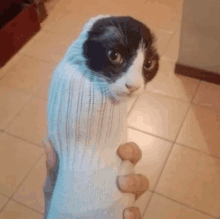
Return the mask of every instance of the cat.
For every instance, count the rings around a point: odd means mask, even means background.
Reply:
[[[46,219],[70,218],[86,219],[91,218],[104,219],[121,218],[123,209],[129,204],[122,201],[124,195],[117,189],[116,180],[122,162],[115,153],[119,145],[126,143],[127,139],[127,103],[129,99],[140,95],[144,90],[147,83],[153,79],[159,69],[159,56],[155,47],[155,37],[148,27],[134,18],[127,16],[101,15],[90,19],[83,29],[79,37],[71,44],[66,53],[54,72],[51,83],[48,104],[48,140],[53,148],[57,160],[50,172],[45,190],[46,201]]]

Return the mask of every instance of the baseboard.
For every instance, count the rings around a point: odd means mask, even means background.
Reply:
[[[208,71],[194,67],[188,66],[178,63],[176,63],[175,68],[175,73],[178,74],[185,75],[190,77],[200,79],[209,82],[217,84],[220,84],[220,73],[216,73],[214,72]]]
[[[0,56],[0,67],[4,66],[21,47],[35,34],[40,30],[40,26],[37,13],[35,9],[35,5],[33,4],[31,5],[27,5],[14,19],[9,22],[1,29],[0,30],[0,49],[1,47]]]

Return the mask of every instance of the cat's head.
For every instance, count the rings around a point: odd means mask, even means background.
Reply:
[[[159,56],[155,47],[155,38],[153,34],[147,26],[131,17],[117,16],[99,16],[98,18],[94,19],[87,32],[87,37],[83,45],[83,55],[86,61],[86,65],[97,77],[101,77],[105,79],[109,91],[113,97],[119,100],[128,97],[142,93],[147,83],[154,77],[158,70],[159,64]]]

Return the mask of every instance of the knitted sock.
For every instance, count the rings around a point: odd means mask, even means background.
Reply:
[[[75,218],[121,218],[124,206],[121,202],[122,194],[116,187],[116,178],[122,161],[117,157],[116,152],[119,145],[126,143],[127,138],[126,133],[126,102],[115,104],[109,99],[109,95],[105,88],[98,88],[88,79],[77,71],[74,67],[63,62],[60,65],[54,75],[51,88],[51,97],[49,103],[49,136],[56,151],[59,157],[59,169],[56,184],[54,189],[49,212],[48,219],[57,218]]]
[[[117,189],[116,180],[122,160],[116,154],[117,148],[122,144],[126,143],[127,138],[126,109],[126,102],[116,103],[112,101],[108,92],[107,85],[103,79],[93,75],[91,71],[85,67],[85,60],[82,55],[82,45],[86,38],[86,27],[79,38],[73,44],[68,50],[66,55],[59,65],[54,73],[50,89],[50,93],[48,105],[48,130],[49,138],[58,156],[59,168],[55,185],[50,203],[48,215],[47,219],[70,218],[78,218],[87,219],[96,218],[102,219],[113,218],[115,219],[122,218],[122,211],[129,204],[125,202],[132,201],[134,197],[130,196],[129,200]]]

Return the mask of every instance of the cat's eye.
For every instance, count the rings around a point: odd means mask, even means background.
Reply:
[[[108,56],[111,62],[115,64],[122,64],[123,63],[123,59],[120,53],[119,52],[115,52],[111,50],[108,52]]]
[[[151,70],[155,67],[156,61],[154,60],[148,60],[146,64],[145,63],[144,67],[146,70]]]

